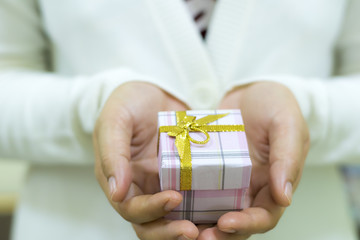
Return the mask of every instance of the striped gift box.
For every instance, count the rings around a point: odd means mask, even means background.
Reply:
[[[180,191],[180,158],[175,143],[175,137],[171,137],[165,132],[159,133],[159,149],[158,153],[160,182],[162,190],[175,190],[180,192],[183,196],[183,202],[166,217],[170,219],[186,219],[198,223],[213,223],[217,221],[220,216],[229,211],[239,211],[245,207],[245,199],[250,180],[251,168],[251,164],[245,132],[241,131],[234,132],[209,132],[210,139],[208,143],[204,144],[200,144],[190,143],[192,168],[192,175],[191,190],[187,191]],[[228,115],[213,122],[207,125],[243,125],[243,122],[240,110],[205,110],[203,111],[187,111],[186,114],[190,116],[194,116],[198,119],[210,115],[229,113]],[[177,126],[176,111],[158,113],[158,126]],[[190,136],[194,139],[200,140],[204,140],[204,134],[200,132],[189,132]]]

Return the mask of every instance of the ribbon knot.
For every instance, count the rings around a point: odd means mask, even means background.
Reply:
[[[197,121],[196,123],[196,118],[197,117],[185,115],[187,116],[184,116],[183,121],[180,121],[173,131],[168,132],[168,135],[171,136],[175,137],[180,140],[180,139],[184,140],[183,137],[187,138],[188,139],[192,142],[198,144],[205,144],[210,140],[210,136],[206,130],[201,129],[201,127],[206,125],[205,123],[200,125]],[[189,133],[190,131],[195,132],[202,132],[206,137],[206,139],[202,141],[197,140],[192,138]]]
[[[185,111],[176,111],[177,125],[175,126],[161,126],[158,133],[166,132],[170,136],[175,137],[175,144],[177,148],[179,154],[180,160],[180,190],[191,190],[192,178],[192,172],[191,153],[190,142],[198,144],[205,144],[209,142],[210,138],[209,132],[215,132],[244,131],[244,125],[207,125],[210,123],[215,121],[228,115],[228,113],[224,114],[208,115],[202,118],[198,119],[194,116],[188,116]],[[205,140],[201,141],[194,139],[190,136],[189,132],[200,132],[207,136]]]

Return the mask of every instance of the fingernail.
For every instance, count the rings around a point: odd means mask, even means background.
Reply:
[[[182,235],[179,237],[178,236],[178,240],[191,240],[193,239],[186,237],[188,236]]]
[[[237,231],[233,229],[221,229],[221,231],[228,233],[234,233]]]
[[[289,205],[291,204],[292,198],[292,184],[289,182],[287,182],[285,187],[285,191],[284,193],[288,201]]]
[[[116,189],[116,181],[114,177],[113,176],[109,178],[108,183],[109,185],[111,199],[110,197],[111,201],[112,200],[114,193],[115,195]]]

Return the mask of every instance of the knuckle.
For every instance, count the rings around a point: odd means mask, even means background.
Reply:
[[[262,233],[265,233],[272,230],[276,227],[277,224],[272,223],[270,224],[266,227],[267,228],[263,230]]]
[[[128,211],[121,210],[123,211],[119,211],[119,213],[123,219],[124,218],[126,221],[130,222],[134,222],[134,220],[130,215],[128,212]]]
[[[103,109],[100,113],[100,114],[97,118],[95,124],[93,132],[93,138],[98,138],[105,127],[108,125],[107,122],[108,117],[105,115],[107,115],[105,109]]]
[[[264,232],[270,231],[270,230],[274,229],[277,225],[282,215],[284,210],[271,214],[269,221],[268,220],[267,225],[265,229],[264,228]]]
[[[100,166],[100,163],[98,158],[96,158],[95,163],[93,170],[94,170],[94,174],[97,180],[100,184],[102,187],[102,181],[104,181],[104,175],[102,170]]]
[[[274,165],[276,163],[280,165],[282,164],[282,162],[288,159],[288,153],[285,151],[284,151],[278,150],[280,151],[274,151],[271,153],[272,161],[274,161]]]
[[[132,224],[132,226],[137,236],[140,240],[145,240],[145,236],[143,228],[140,225],[136,224]]]
[[[265,233],[272,230],[276,227],[279,220],[277,219],[271,219],[262,229],[260,232],[261,233]]]
[[[284,118],[283,114],[275,114],[272,119],[272,122],[273,126],[277,127],[279,129],[277,130],[283,131],[285,130],[284,125]],[[281,126],[281,128],[278,127]]]
[[[101,167],[101,168],[106,178],[109,178],[110,177],[110,173],[111,159],[109,155],[107,154],[103,154],[102,152],[100,159],[101,165],[100,163]]]
[[[136,224],[141,224],[142,222],[138,219],[139,217],[137,212],[138,210],[133,208],[126,203],[123,203],[118,205],[118,212],[121,216],[123,218],[127,221]]]
[[[268,230],[266,231],[269,231],[275,228],[276,227],[279,220],[280,219],[274,219],[272,222],[271,220],[268,226]]]

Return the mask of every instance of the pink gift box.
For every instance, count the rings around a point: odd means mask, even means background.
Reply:
[[[186,219],[196,223],[213,223],[217,221],[220,216],[229,211],[238,211],[244,208],[246,203],[245,199],[249,185],[251,172],[251,165],[245,131],[235,131],[233,132],[209,132],[210,139],[208,143],[204,144],[200,144],[190,143],[192,168],[192,175],[191,190],[187,191],[180,191],[180,158],[175,143],[175,137],[171,137],[165,132],[159,133],[159,147],[158,151],[159,171],[161,190],[175,190],[180,192],[183,196],[183,202],[166,217],[173,220],[182,219]],[[197,119],[210,115],[229,113],[226,116],[208,124],[209,125],[243,125],[243,122],[240,110],[207,110],[203,111],[187,111],[186,114],[190,116],[196,116]],[[158,113],[158,126],[177,126],[176,111]],[[204,134],[200,132],[189,132],[191,137],[198,140],[204,140]]]

